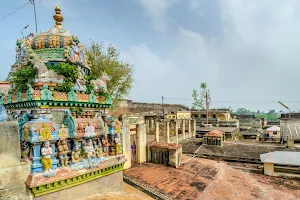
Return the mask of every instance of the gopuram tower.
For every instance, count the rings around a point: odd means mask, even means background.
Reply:
[[[21,147],[21,157],[22,161],[30,163],[30,173],[26,181],[26,186],[33,196],[38,199],[44,195],[49,199],[73,199],[82,198],[104,191],[108,192],[122,189],[123,167],[126,160],[122,153],[122,146],[121,141],[122,127],[121,123],[110,116],[105,116],[105,111],[111,107],[112,102],[110,94],[107,90],[106,83],[109,79],[103,71],[101,77],[95,77],[91,75],[91,71],[85,50],[79,39],[63,28],[63,19],[60,8],[57,6],[53,17],[56,25],[47,32],[42,32],[36,35],[31,34],[23,39],[18,39],[16,45],[16,62],[11,68],[8,79],[11,83],[11,88],[8,93],[0,98],[0,102],[8,111],[10,119],[18,121]]]

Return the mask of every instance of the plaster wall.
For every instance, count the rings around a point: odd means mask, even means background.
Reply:
[[[124,169],[127,169],[131,167],[131,159],[132,161],[131,157],[132,151],[131,153],[130,136],[130,125],[124,125],[122,129],[123,133],[122,134],[122,145],[123,153],[125,156],[127,160],[124,164]]]
[[[147,142],[146,125],[144,124],[138,124],[137,127],[137,159],[138,163],[142,163],[146,162],[146,154],[147,156],[146,148]]]
[[[123,171],[121,171],[112,174],[80,185],[63,190],[45,195],[33,198],[35,200],[71,200],[84,199],[91,196],[98,195],[102,193],[117,193],[122,192],[123,188]]]
[[[26,163],[21,163],[20,160],[21,157],[20,152],[20,138],[19,134],[18,123],[14,121],[10,122],[1,122],[0,125],[0,199],[26,200],[29,199],[29,195],[26,191],[25,185],[24,183],[28,176],[30,172],[30,165]]]
[[[266,175],[273,176],[274,174],[274,163],[264,163],[264,174]]]

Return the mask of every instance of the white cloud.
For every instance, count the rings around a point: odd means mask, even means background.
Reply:
[[[148,17],[150,17],[153,23],[154,27],[155,28],[160,31],[161,31],[165,30],[167,21],[166,13],[168,8],[175,2],[178,0],[136,0],[137,3],[143,8],[146,13]]]
[[[169,49],[170,53],[167,57],[162,57],[156,54],[154,48],[150,49],[146,46],[140,47],[133,47],[127,52],[135,62],[137,68],[142,68],[136,72],[138,77],[143,77],[143,73],[146,78],[139,78],[139,84],[145,82],[143,87],[138,86],[132,94],[135,100],[140,98],[144,87],[147,92],[144,96],[154,97],[156,93],[162,93],[179,98],[190,98],[192,88],[198,87],[200,82],[207,81],[212,92],[213,100],[221,101],[232,100],[241,102],[248,101],[274,101],[274,104],[265,104],[261,103],[253,104],[234,104],[230,106],[237,107],[243,106],[252,109],[282,108],[275,101],[280,100],[299,100],[297,93],[298,87],[298,75],[300,71],[300,29],[299,25],[300,17],[300,2],[296,0],[287,1],[273,0],[262,1],[258,0],[249,1],[245,0],[238,1],[234,0],[218,1],[221,14],[220,22],[221,26],[217,38],[204,37],[201,33],[178,27],[175,38],[172,42],[175,48]],[[149,1],[142,1],[146,11],[155,19],[167,22],[165,14],[169,4],[164,1],[156,4]],[[190,0],[187,6],[198,13],[203,0]],[[291,107],[295,110],[299,110],[300,105],[292,104]],[[200,26],[195,18],[195,27]],[[132,49],[135,49],[139,54],[133,54]],[[155,91],[151,91],[151,87],[155,87]],[[230,105],[223,102],[222,106]]]

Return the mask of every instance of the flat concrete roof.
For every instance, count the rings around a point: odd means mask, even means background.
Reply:
[[[293,165],[300,166],[300,152],[279,151],[278,151],[275,151],[273,152],[262,154],[260,156],[261,161],[265,163],[270,163],[288,165]]]

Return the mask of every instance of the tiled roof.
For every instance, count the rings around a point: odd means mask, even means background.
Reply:
[[[181,147],[182,146],[181,144],[177,144],[163,143],[152,141],[153,142],[148,142],[147,145],[147,147],[151,148],[152,147],[160,148],[169,149],[177,149]]]
[[[204,137],[222,137],[224,134],[224,132],[219,130],[213,130],[209,132],[204,135]]]

